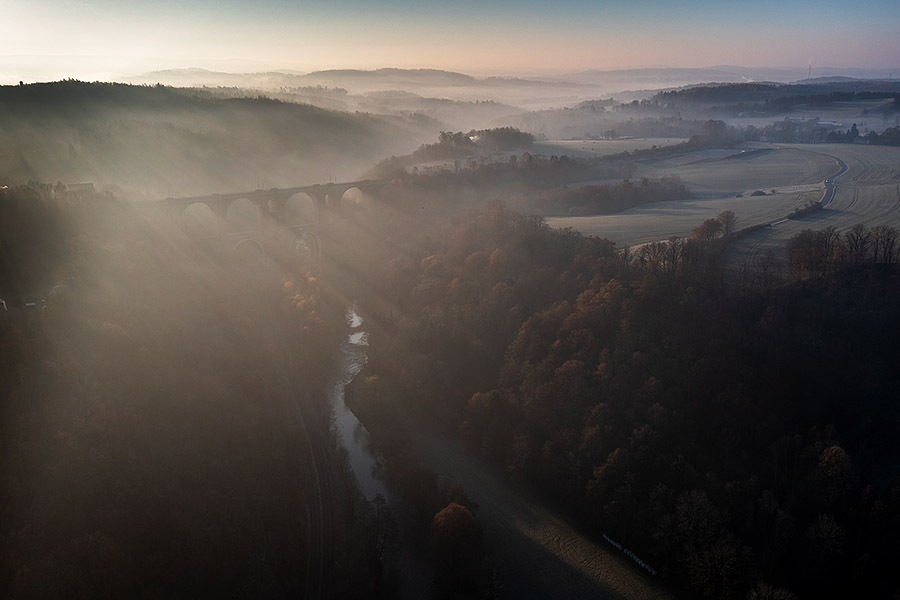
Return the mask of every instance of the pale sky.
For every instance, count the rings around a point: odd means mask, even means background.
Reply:
[[[664,3],[642,0],[591,1],[571,0],[459,0],[440,2],[425,0],[313,0],[0,0],[0,21],[5,25],[0,41],[0,77],[5,84],[11,79],[107,78],[138,74],[152,69],[197,67],[228,71],[292,70],[304,71],[338,68],[417,67],[443,68],[478,74],[516,74],[656,66],[699,67],[725,64],[746,66],[805,67],[810,60],[817,66],[885,68],[900,67],[900,12],[893,1],[879,0],[861,5],[846,1],[772,1],[684,0]]]

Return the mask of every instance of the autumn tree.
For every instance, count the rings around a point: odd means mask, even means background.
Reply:
[[[473,584],[483,556],[482,530],[471,511],[467,507],[455,502],[451,502],[434,516],[431,526],[432,545],[438,560],[438,576],[448,584],[466,588]]]
[[[723,229],[723,224],[718,218],[712,218],[706,220],[699,226],[692,231],[692,238],[696,239],[703,242],[708,243],[715,239]]]

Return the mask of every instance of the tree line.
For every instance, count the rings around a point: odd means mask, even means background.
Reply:
[[[848,268],[855,268],[872,264],[895,264],[900,256],[900,235],[895,227],[882,225],[870,228],[862,224],[858,224],[843,233],[832,226],[818,231],[806,229],[789,240],[787,247],[787,270],[791,277],[798,281],[814,278],[832,278]]]

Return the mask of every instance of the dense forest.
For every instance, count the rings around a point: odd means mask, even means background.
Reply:
[[[900,323],[895,245],[884,251],[890,232],[871,232],[866,254],[853,253],[860,231],[842,236],[827,270],[805,268],[796,283],[744,273],[745,283],[726,284],[722,264],[725,225],[704,224],[689,238],[662,242],[634,256],[607,241],[547,227],[540,218],[523,216],[498,204],[460,212],[403,244],[397,242],[404,219],[392,213],[390,227],[373,213],[364,219],[373,239],[363,267],[373,301],[369,310],[381,327],[372,337],[368,380],[379,384],[359,387],[355,394],[375,437],[391,424],[391,412],[423,407],[448,430],[456,432],[515,480],[532,485],[599,536],[606,532],[636,552],[672,586],[699,598],[893,597],[900,585],[894,566],[899,557],[892,541],[900,532],[900,487],[895,458],[900,356],[892,335]]]
[[[362,498],[329,430],[327,398],[335,367],[332,351],[345,333],[344,306],[307,264],[237,264],[214,247],[196,246],[166,221],[140,215],[134,207],[107,195],[34,184],[0,191],[0,280],[9,311],[0,309],[0,596],[11,598],[65,598],[376,597],[383,589],[375,509]]]

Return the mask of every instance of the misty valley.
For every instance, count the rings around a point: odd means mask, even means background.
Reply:
[[[900,83],[885,74],[800,78],[776,69],[637,69],[536,77],[480,77],[433,68],[234,73],[195,69],[157,71],[118,82],[59,81],[0,86],[0,593],[5,598],[701,598],[767,600],[900,597],[900,345]]]

